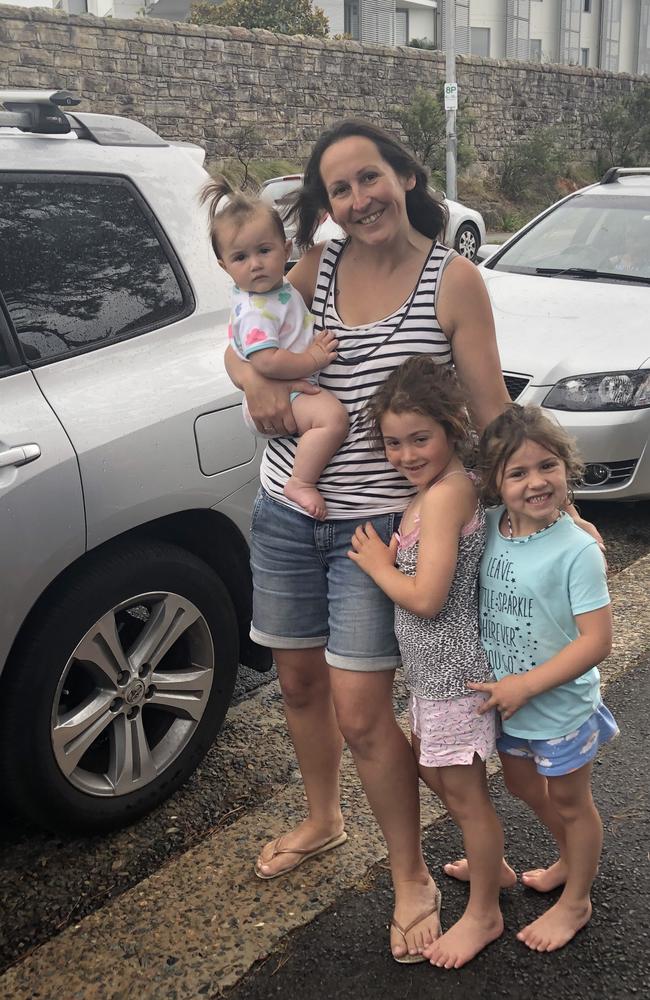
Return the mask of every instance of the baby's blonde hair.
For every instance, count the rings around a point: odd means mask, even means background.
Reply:
[[[573,438],[554,420],[543,412],[541,408],[531,405],[524,406],[513,403],[486,427],[480,439],[478,461],[481,477],[481,493],[486,504],[495,505],[501,503],[500,485],[505,467],[512,455],[528,440],[535,442],[562,460],[566,467],[567,482],[571,485],[579,482],[585,470]]]
[[[209,232],[214,253],[220,260],[223,255],[219,242],[219,232],[224,223],[237,224],[241,225],[261,211],[266,212],[275,226],[282,241],[286,243],[286,235],[282,220],[276,209],[259,199],[250,197],[240,190],[233,188],[224,176],[218,176],[204,185],[200,197],[201,204],[208,204]]]

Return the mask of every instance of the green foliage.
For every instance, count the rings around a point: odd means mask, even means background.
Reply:
[[[504,232],[513,233],[520,229],[524,225],[527,220],[525,216],[520,211],[507,211],[503,213],[501,221],[501,226]]]
[[[611,166],[637,166],[646,164],[650,156],[650,86],[641,86],[619,100],[607,102],[598,115],[594,116],[590,123],[596,133],[600,135],[600,142],[596,154],[598,172],[602,173]]]
[[[191,23],[266,29],[278,33],[290,35],[299,34],[324,38],[328,36],[329,22],[320,6],[312,8],[310,0],[225,0],[220,4],[207,0],[198,0],[191,5],[190,19]]]
[[[566,156],[559,144],[555,131],[551,128],[535,130],[529,137],[509,147],[504,158],[503,168],[499,181],[501,191],[509,198],[516,202],[546,203],[556,195],[556,186],[558,178],[564,175],[567,169]]]
[[[427,50],[433,50],[437,49],[436,44],[425,37],[423,38],[413,38],[408,41],[407,45],[411,47]]]
[[[446,151],[446,115],[442,102],[433,94],[423,88],[417,88],[412,101],[406,108],[395,109],[395,115],[406,137],[408,145],[418,160],[429,168],[433,181],[444,187]],[[474,152],[467,140],[467,123],[471,124],[471,117],[462,106],[456,119],[457,135],[457,166],[461,170],[474,160]]]

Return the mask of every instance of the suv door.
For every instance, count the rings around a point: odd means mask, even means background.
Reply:
[[[85,551],[85,524],[82,492],[76,455],[67,436],[39,388],[31,372],[21,367],[19,357],[11,345],[3,313],[0,309],[0,672],[27,613],[54,578]]]

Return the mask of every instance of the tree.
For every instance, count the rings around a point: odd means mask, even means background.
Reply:
[[[432,93],[422,88],[417,88],[412,101],[406,108],[396,109],[395,114],[407,139],[407,144],[419,161],[429,167],[433,180],[441,185],[446,171],[446,113],[439,99]],[[457,119],[457,162],[460,169],[466,166],[473,161],[473,151],[466,141],[466,128],[461,116],[462,110]]]
[[[513,201],[526,201],[533,204],[538,202],[547,203],[549,199],[557,197],[556,186],[558,178],[564,176],[567,170],[567,156],[566,151],[555,129],[551,127],[532,131],[527,138],[509,146],[506,150],[499,182],[502,192]]]
[[[312,8],[310,0],[226,0],[222,3],[216,3],[211,0],[198,0],[191,5],[190,22],[196,24],[209,24],[250,28],[262,28],[278,33],[290,35],[300,34],[317,37],[328,37],[329,23],[324,11],[319,7]]]
[[[597,167],[600,173],[612,166],[634,166],[643,164],[650,154],[650,87],[640,87],[618,100],[606,102],[599,115],[593,117],[590,123],[595,133],[600,134],[601,140],[597,145]]]

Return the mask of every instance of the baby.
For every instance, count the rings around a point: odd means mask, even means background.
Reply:
[[[316,383],[315,374],[336,358],[337,340],[327,330],[313,336],[313,319],[301,296],[283,276],[291,248],[280,215],[270,206],[233,190],[225,179],[218,179],[205,185],[201,199],[209,205],[211,242],[219,263],[235,282],[229,330],[230,344],[237,355],[252,364],[258,372],[269,378],[288,380],[307,378]],[[326,505],[316,486],[321,473],[347,436],[349,422],[345,407],[332,393],[322,390],[317,394],[291,393],[291,406],[300,437],[295,454],[293,473],[284,488],[284,494],[313,518],[323,520],[327,515]],[[243,400],[243,414],[247,425],[254,433],[260,434]]]

